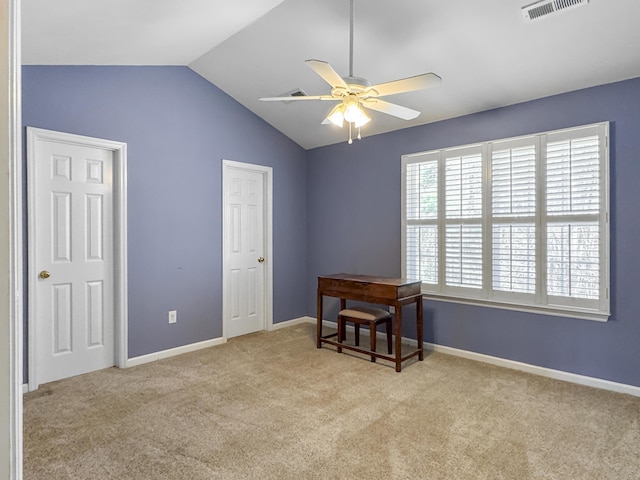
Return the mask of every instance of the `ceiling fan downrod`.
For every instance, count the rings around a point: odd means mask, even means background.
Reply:
[[[353,66],[354,36],[354,27],[355,5],[355,0],[350,0],[350,17],[349,40],[349,80],[354,79]],[[352,133],[352,122],[348,122],[349,133],[348,144],[353,144]],[[362,126],[358,125],[358,132],[357,139],[360,140],[362,139],[361,132],[361,127]],[[358,100],[358,107],[360,103]]]
[[[350,38],[349,45],[350,43],[349,58],[349,77],[354,77],[353,70],[353,54],[354,32],[354,23],[355,5],[354,0],[350,0]]]

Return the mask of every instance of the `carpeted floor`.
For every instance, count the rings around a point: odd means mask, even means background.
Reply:
[[[437,353],[428,354],[423,362],[414,362],[398,374],[388,362],[374,363],[326,348],[316,350],[312,323],[236,338],[220,346],[124,370],[113,368],[45,385],[37,391],[25,395],[24,426],[25,480],[99,480],[321,479],[491,479],[636,480],[640,478],[640,398],[565,383]]]

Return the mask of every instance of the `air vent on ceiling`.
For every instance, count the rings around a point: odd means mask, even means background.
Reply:
[[[289,91],[279,95],[279,97],[284,97],[282,98],[291,97],[299,97],[308,96],[308,95],[305,91],[300,88],[296,88],[296,89]],[[291,103],[287,100],[282,100],[286,103]]]
[[[305,92],[301,89],[297,89],[293,91],[288,93],[288,96],[297,97],[303,96],[307,96],[307,93]]]
[[[526,20],[531,21],[540,19],[552,14],[556,13],[588,4],[588,0],[544,0],[521,8],[522,12]]]

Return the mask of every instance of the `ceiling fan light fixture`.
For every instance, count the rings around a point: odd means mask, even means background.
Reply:
[[[344,104],[340,104],[335,106],[327,116],[326,119],[334,125],[338,127],[342,128],[344,124]]]
[[[344,118],[347,122],[352,123],[357,127],[363,126],[371,120],[370,118],[364,111],[357,100],[349,100],[344,102]]]
[[[371,119],[360,107],[359,109],[360,113],[359,117],[354,123],[355,127],[359,128],[365,125],[371,121]]]
[[[351,123],[355,123],[360,117],[362,112],[358,106],[354,101],[353,103],[346,104],[344,115],[345,120]]]

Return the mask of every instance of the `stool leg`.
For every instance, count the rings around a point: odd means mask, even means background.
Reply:
[[[338,324],[337,328],[338,330],[337,334],[338,338],[338,342],[339,344],[343,342],[344,338],[344,320],[342,316],[338,314]],[[338,344],[337,351],[338,353],[342,353],[342,347]]]
[[[370,351],[375,352],[376,352],[376,326],[375,322],[371,322],[370,325]],[[371,362],[376,362],[376,357],[373,355],[371,355]]]
[[[355,323],[354,325],[355,333],[355,345],[358,346],[359,346],[360,338],[360,327],[359,323]]]
[[[386,323],[386,327],[387,343],[388,354],[392,354],[392,330],[391,319],[389,319],[384,323]]]

